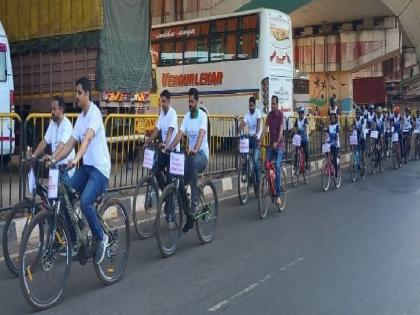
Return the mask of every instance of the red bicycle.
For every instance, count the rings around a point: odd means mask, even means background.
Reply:
[[[338,164],[337,171],[337,177],[336,175],[335,166],[334,168],[333,158],[329,144],[324,144],[323,147],[323,152],[325,155],[325,159],[323,162],[321,174],[321,179],[322,187],[325,192],[329,190],[331,178],[332,176],[334,179],[334,183],[336,188],[339,188],[341,184],[341,179],[340,158],[338,154],[337,161],[337,166]]]
[[[310,169],[306,162],[306,156],[303,148],[302,145],[297,145],[293,146],[296,148],[294,156],[294,162],[292,166],[291,174],[291,178],[292,186],[295,187],[298,185],[299,181],[299,177],[303,176],[304,183],[307,184],[309,183],[310,173]],[[299,141],[295,143],[297,144],[300,142]]]
[[[287,183],[286,171],[282,166],[282,174],[281,178],[282,194],[280,197],[281,202],[278,205],[276,202],[276,175],[275,166],[272,161],[266,161],[265,166],[261,171],[260,182],[260,187],[258,197],[258,205],[260,218],[263,219],[267,216],[268,211],[268,207],[270,203],[275,204],[279,212],[284,212],[286,203]],[[261,146],[267,149],[267,146]]]

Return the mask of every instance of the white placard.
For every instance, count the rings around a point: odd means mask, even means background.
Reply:
[[[300,147],[301,145],[301,136],[296,134],[295,134],[293,138],[293,146]]]
[[[414,129],[414,134],[420,134],[420,129]]]
[[[143,167],[148,169],[152,169],[153,168],[153,164],[155,151],[150,149],[145,148],[144,155]]]
[[[174,175],[184,175],[184,168],[185,158],[184,154],[175,153],[171,153],[170,156],[170,173]]]
[[[28,182],[29,190],[31,193],[35,190],[36,186],[36,182],[34,172],[32,168],[31,168],[29,173],[28,174]]]
[[[358,140],[357,135],[354,135],[354,134],[350,136],[350,145],[358,145]]]
[[[239,147],[240,151],[240,153],[249,153],[249,139],[247,138],[243,138],[245,139],[240,139]]]
[[[374,130],[372,130],[370,134],[370,137],[374,139],[378,139],[379,133],[378,131]]]
[[[322,153],[324,154],[330,152],[330,144],[328,143],[324,143],[322,147]]]
[[[398,142],[399,141],[399,137],[398,133],[393,133],[392,136],[392,142]]]
[[[53,199],[57,198],[58,194],[58,186],[59,170],[57,169],[50,169],[49,172],[48,191],[48,197],[49,199]]]
[[[394,133],[395,129],[393,126],[391,129],[391,133]]]

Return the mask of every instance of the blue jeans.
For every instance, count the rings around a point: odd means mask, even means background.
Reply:
[[[284,151],[282,149],[280,150],[275,150],[271,148],[267,150],[267,160],[271,161],[275,160],[276,180],[276,197],[280,197],[282,193],[281,181],[282,169],[282,163]]]
[[[75,174],[71,177],[69,182],[70,186],[81,194],[80,203],[82,212],[87,220],[93,235],[99,240],[103,240],[104,235],[102,227],[97,216],[95,207],[93,205],[97,197],[105,192],[108,186],[109,180],[99,170],[92,166],[84,165],[76,170]]]
[[[250,150],[252,150],[253,154],[253,165],[254,167],[255,181],[258,186],[259,180],[259,166],[260,150],[258,146],[258,143],[256,138],[252,137],[249,139],[250,143],[249,141]]]
[[[198,180],[198,173],[204,172],[208,164],[208,160],[204,152],[200,150],[196,155],[191,156],[187,156],[185,160],[185,168],[184,181],[185,185],[190,184],[191,188],[191,208],[192,214],[197,210],[198,202],[197,184]]]

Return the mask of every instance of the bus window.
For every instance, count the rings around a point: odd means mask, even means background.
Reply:
[[[226,43],[225,42],[224,60],[234,60],[236,59],[237,41],[237,35],[235,34],[233,35],[228,35],[225,37]]]
[[[160,65],[163,66],[171,66],[176,64],[175,62],[174,43],[175,42],[169,41],[161,43],[160,61]]]
[[[159,59],[160,51],[160,45],[158,44],[153,44],[151,45],[152,49],[152,63],[156,65],[159,65],[160,63]]]
[[[245,33],[240,35],[238,49],[238,59],[244,59],[257,58],[258,56],[258,38],[255,32],[251,33]]]
[[[7,78],[6,75],[6,51],[0,51],[0,82],[5,82]]]
[[[210,46],[210,57],[211,61],[220,61],[224,60],[224,38],[221,34],[221,36],[218,36],[211,39]]]
[[[237,18],[229,18],[231,19],[227,19],[226,27],[226,31],[231,32],[231,31],[235,31],[236,32],[238,27],[238,23],[236,22],[238,22]]]
[[[257,15],[252,15],[250,16],[246,16],[242,18],[242,22],[241,29],[244,30],[256,30],[257,28]]]
[[[178,65],[182,65],[183,63],[183,57],[184,45],[183,41],[177,41],[175,47],[175,54],[174,59],[175,57],[175,63]]]
[[[198,39],[193,39],[187,40],[186,45],[186,50],[184,54],[184,60],[186,64],[199,63],[205,63],[209,61],[208,54],[208,42],[207,38],[196,38]]]

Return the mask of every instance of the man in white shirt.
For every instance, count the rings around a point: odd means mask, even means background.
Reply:
[[[246,125],[248,127],[249,143],[249,149],[253,151],[253,161],[255,173],[255,184],[258,188],[259,178],[259,157],[260,153],[258,145],[262,130],[261,125],[261,114],[260,110],[256,108],[256,102],[255,97],[249,97],[249,111],[247,111],[239,127],[237,133],[238,137]]]
[[[163,149],[167,148],[175,138],[178,132],[178,127],[177,114],[175,110],[170,106],[170,101],[171,95],[168,90],[164,90],[160,95],[161,112],[158,119],[156,126],[150,136],[145,143],[146,146],[150,145],[157,136],[161,133],[162,144],[160,144],[160,148]],[[162,191],[165,187],[167,182],[164,177],[163,171],[169,167],[169,155],[164,151],[159,151],[158,155],[156,175],[159,187]],[[180,145],[175,148],[179,151]]]
[[[184,233],[193,227],[193,216],[197,209],[198,205],[197,182],[198,173],[204,172],[207,166],[209,158],[209,148],[207,138],[207,116],[205,112],[198,107],[199,92],[196,88],[191,88],[188,93],[189,97],[189,111],[185,115],[179,131],[174,140],[169,146],[167,150],[171,151],[179,144],[184,135],[188,135],[188,143],[187,156],[185,160],[185,169],[184,180],[186,185],[190,182],[191,190],[191,212],[187,217],[186,223],[183,229]]]
[[[68,183],[81,194],[80,203],[82,211],[88,222],[94,238],[94,243],[97,247],[94,259],[96,264],[100,264],[104,258],[109,239],[108,235],[104,231],[100,223],[96,214],[96,210],[93,205],[97,197],[105,192],[108,186],[111,167],[111,162],[107,145],[104,126],[101,113],[97,106],[90,100],[91,92],[91,84],[88,78],[82,77],[76,83],[76,100],[78,105],[82,110],[76,122],[73,133],[70,139],[61,151],[50,161],[54,164],[62,159],[80,142],[80,147],[74,158],[68,161],[68,169],[74,168],[83,157],[83,165],[77,169],[75,173]]]
[[[51,146],[52,157],[54,158],[57,153],[61,151],[64,146],[69,140],[73,132],[73,126],[69,119],[64,115],[65,107],[64,99],[59,96],[54,96],[51,102],[51,120],[43,140],[39,143],[32,156],[33,159],[36,159],[44,153],[47,146]],[[67,165],[68,160],[74,159],[75,153],[74,148],[59,164],[63,164]],[[73,174],[75,172],[73,171],[63,173],[61,179],[68,181]],[[48,156],[44,157],[48,159]]]

